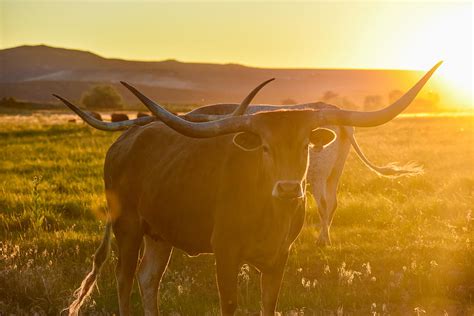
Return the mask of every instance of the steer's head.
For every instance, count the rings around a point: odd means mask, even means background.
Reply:
[[[313,122],[309,119],[314,111],[282,111],[262,112],[250,116],[248,130],[237,133],[233,138],[233,143],[242,150],[256,152],[262,162],[260,171],[272,186],[271,194],[277,201],[300,199],[304,198],[304,181],[308,165],[308,150],[310,146],[322,147],[335,140],[335,135],[332,131],[315,127]]]

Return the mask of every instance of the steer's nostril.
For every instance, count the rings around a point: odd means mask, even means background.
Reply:
[[[277,184],[277,188],[279,193],[284,195],[287,194],[294,194],[299,193],[300,189],[300,185],[299,182],[291,181],[286,181],[284,182],[282,181]]]
[[[277,181],[274,186],[273,189],[272,193],[273,197],[274,197],[282,199],[292,199],[301,198],[305,195],[304,194],[300,181]]]

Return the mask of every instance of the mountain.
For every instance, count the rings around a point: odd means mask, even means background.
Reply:
[[[373,100],[382,105],[388,103],[388,94],[394,90],[405,90],[415,83],[422,73],[415,71],[387,70],[313,69],[280,69],[256,68],[233,64],[186,63],[172,60],[149,62],[104,58],[90,52],[38,45],[40,46],[23,46],[0,50],[0,97],[14,97],[21,100],[44,102],[56,102],[51,94],[56,93],[76,101],[80,100],[82,93],[94,85],[100,83],[111,84],[118,89],[128,103],[137,103],[136,99],[124,88],[118,82],[126,81],[137,87],[157,102],[181,104],[206,104],[218,102],[238,102],[260,82],[273,77],[278,78],[262,90],[255,99],[255,103],[267,103],[280,104],[285,100],[290,99],[299,103],[332,99],[333,102],[346,107],[360,108],[367,101],[366,96],[379,96]]]

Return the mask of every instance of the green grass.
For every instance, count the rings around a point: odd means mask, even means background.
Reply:
[[[319,221],[314,205],[310,203],[304,228],[292,250],[283,283],[278,309],[285,315],[343,315],[423,315],[445,315],[472,315],[474,311],[474,128],[472,118],[421,118],[397,120],[377,128],[357,130],[356,135],[362,148],[369,158],[376,163],[417,161],[425,165],[425,175],[392,180],[378,177],[366,169],[351,152],[339,187],[339,205],[332,228],[333,247],[318,249],[315,245]],[[104,223],[102,215],[105,207],[102,177],[102,168],[106,150],[119,134],[102,132],[77,124],[50,124],[45,120],[36,120],[31,124],[0,119],[0,314],[56,314],[70,302],[71,294],[91,267],[91,257],[99,243]],[[161,287],[161,309],[165,315],[214,315],[218,313],[218,299],[212,255],[189,258],[180,251],[175,251]],[[102,314],[117,313],[114,271],[116,257],[113,249],[110,261],[106,263],[95,291],[83,310],[87,314]],[[255,314],[259,309],[259,282],[257,272],[251,269],[241,271],[239,290],[239,315]],[[133,308],[139,315],[142,311],[136,285],[133,294]]]

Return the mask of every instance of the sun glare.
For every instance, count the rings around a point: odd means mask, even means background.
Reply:
[[[446,89],[447,94],[453,95],[456,102],[453,107],[472,107],[473,80],[472,75],[472,13],[468,6],[453,5],[445,4],[447,5],[437,7],[428,17],[426,23],[422,26],[424,34],[432,34],[422,42],[426,47],[431,48],[431,53],[435,59],[435,53],[438,58],[445,61],[437,74],[441,88]]]
[[[459,99],[464,101],[467,103],[461,104],[473,108],[472,99],[472,73],[470,67],[462,67],[462,65],[449,65],[449,63],[445,63],[444,67],[440,68],[439,74],[440,80],[443,86],[451,92],[457,95]]]
[[[391,63],[390,67],[405,69],[416,69],[422,71],[429,69],[433,64],[440,60],[444,61],[431,82],[427,87],[440,94],[442,102],[449,107],[464,109],[472,106],[472,29],[472,6],[468,4],[456,3],[440,3],[428,7],[414,4],[411,8],[412,16],[405,18],[402,24],[397,25],[397,30],[393,27],[397,17],[404,16],[400,12],[394,15],[392,11],[405,9],[395,4],[384,12],[385,16],[393,19],[384,24],[384,28],[373,31],[391,35],[384,44],[398,43],[392,46],[393,50],[389,55],[386,62]]]
[[[440,82],[449,90],[458,96],[459,100],[465,101],[465,103],[461,104],[472,108],[473,79],[472,76],[473,65],[472,56],[472,13],[464,7],[446,8],[443,17],[442,30],[436,30],[440,35],[439,40],[443,40],[443,48],[440,57],[445,61],[439,72]],[[439,15],[434,15],[432,19],[432,24],[439,25]]]

